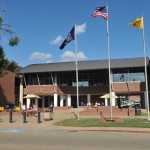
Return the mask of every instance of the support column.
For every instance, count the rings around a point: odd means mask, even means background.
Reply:
[[[45,98],[46,97],[42,96],[42,107],[44,110],[45,106]]]
[[[55,93],[54,96],[54,107],[57,107],[58,105],[58,94]]]
[[[52,97],[48,96],[48,108],[50,105],[50,98]]]
[[[19,101],[21,103],[21,107],[23,104],[23,78],[24,77],[20,76],[20,88]]]
[[[36,111],[38,110],[38,99],[36,97],[35,101]]]
[[[54,84],[57,85],[57,76],[58,75],[54,74]]]
[[[71,106],[71,95],[67,95],[67,106]]]
[[[116,104],[116,99],[114,98],[112,98],[112,106],[115,106]]]
[[[63,101],[63,95],[60,95],[60,106],[63,107],[63,103],[64,99]]]
[[[112,106],[115,106],[116,104],[116,98],[112,98]],[[114,91],[113,93],[112,91],[112,95],[115,95]]]
[[[54,93],[58,92],[57,91],[57,76],[58,75],[54,74],[53,83],[54,89]]]
[[[27,106],[25,107],[29,108],[30,107],[30,103],[31,101],[28,97],[26,100],[26,104]]]
[[[108,106],[108,100],[109,99],[105,98],[105,106]]]
[[[91,95],[89,93],[87,96],[87,105],[91,105]]]

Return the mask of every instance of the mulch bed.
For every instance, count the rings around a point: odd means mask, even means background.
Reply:
[[[100,122],[107,122],[105,121],[114,122],[124,122],[124,119],[119,117],[113,117],[113,118],[101,116],[99,119]]]

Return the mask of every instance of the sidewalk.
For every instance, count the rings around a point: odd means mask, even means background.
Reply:
[[[19,114],[21,115],[15,115],[15,113],[13,113],[12,118],[12,123],[9,123],[10,115],[9,117],[9,113],[8,111],[8,115],[4,115],[2,116],[0,112],[0,129],[13,128],[24,128],[28,129],[37,128],[53,128],[55,127],[54,123],[61,120],[69,118],[75,118],[74,112],[69,110],[57,110],[53,112],[53,120],[47,121],[44,120],[44,115],[41,111],[40,115],[40,119],[41,123],[38,123],[38,117],[37,113],[36,116],[28,117],[27,115],[26,119],[26,123],[23,123],[23,115]]]
[[[70,127],[58,126],[54,125],[54,123],[64,119],[75,118],[76,118],[77,110],[78,109],[70,109],[68,110],[57,110],[53,112],[53,120],[49,121],[45,121],[43,117],[43,113],[40,114],[40,119],[41,123],[38,123],[38,119],[37,115],[32,117],[28,117],[26,118],[27,122],[25,123],[23,123],[23,116],[21,115],[13,115],[12,120],[14,122],[10,123],[9,122],[9,113],[5,116],[1,116],[1,112],[0,115],[0,130],[13,129],[26,129],[30,130],[35,129],[44,129],[57,130],[61,130],[78,131],[87,131],[112,132],[129,132],[146,133],[150,133],[150,129],[148,128],[131,128],[121,127],[117,128],[113,127]],[[89,119],[89,116],[80,116],[80,118],[84,118],[88,117]],[[95,116],[93,117],[97,118],[100,116]]]

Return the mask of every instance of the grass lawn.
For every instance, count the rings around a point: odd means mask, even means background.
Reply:
[[[146,119],[134,118],[136,119],[125,119],[124,122],[120,123],[109,121],[104,122],[100,122],[98,119],[94,118],[81,118],[80,120],[74,119],[68,119],[60,121],[55,123],[55,125],[65,126],[72,127],[129,127],[146,128],[150,128],[150,121],[149,121]]]

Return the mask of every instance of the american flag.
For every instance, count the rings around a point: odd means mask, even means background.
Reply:
[[[99,16],[102,17],[107,20],[108,19],[108,15],[107,11],[106,6],[102,7],[97,7],[92,15],[93,18],[95,18]]]

